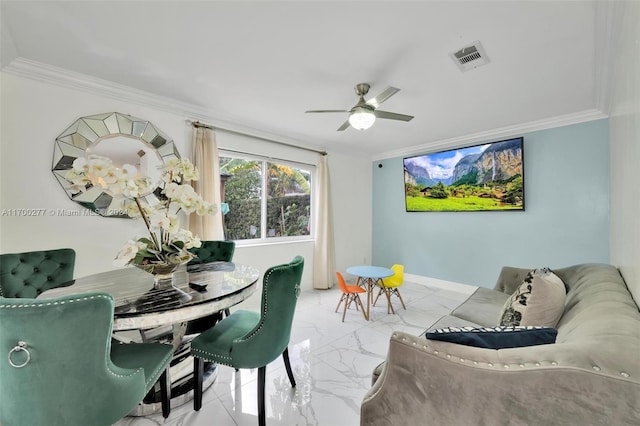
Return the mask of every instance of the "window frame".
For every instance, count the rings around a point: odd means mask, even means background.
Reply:
[[[226,150],[221,148],[218,153],[219,157],[230,158],[249,161],[261,161],[260,233],[260,238],[233,240],[237,246],[253,246],[285,243],[311,241],[315,241],[315,236],[314,217],[316,197],[315,193],[317,188],[316,182],[317,170],[317,165],[289,160],[230,150]],[[276,237],[267,237],[267,164],[272,163],[287,166],[298,169],[303,169],[309,172],[310,176],[310,195],[309,206],[310,210],[309,217],[309,234],[305,235]]]

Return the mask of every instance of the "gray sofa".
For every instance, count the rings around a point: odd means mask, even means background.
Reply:
[[[496,350],[461,345],[398,332],[393,332],[386,361],[374,370],[373,385],[361,404],[361,425],[598,425],[640,425],[640,312],[617,269],[611,265],[587,264],[553,270],[564,282],[568,289],[563,314],[557,326],[558,334],[555,344]],[[441,319],[429,329],[451,326],[498,326],[500,312],[505,301],[521,283],[529,269],[504,267],[494,289],[479,288],[449,315]]]

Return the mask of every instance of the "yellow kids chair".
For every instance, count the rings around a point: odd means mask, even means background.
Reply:
[[[398,288],[403,284],[404,276],[404,266],[400,264],[393,264],[391,270],[395,273],[390,277],[382,279],[382,285],[378,284],[380,288],[378,294],[373,303],[374,307],[380,295],[384,292],[388,302],[388,313],[395,313],[391,301],[391,295],[394,294],[399,298],[404,309],[407,310]]]

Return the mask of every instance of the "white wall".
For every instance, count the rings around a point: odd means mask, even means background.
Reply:
[[[334,228],[336,239],[336,270],[344,273],[347,267],[355,265],[370,264],[372,260],[372,190],[371,163],[369,158],[359,158],[337,153],[329,154],[330,174],[331,181],[334,217]]]
[[[626,2],[620,29],[620,36],[615,57],[614,76],[610,118],[611,220],[611,263],[618,266],[638,305],[640,305],[640,89],[640,2]]]
[[[61,215],[59,211],[77,212],[85,210],[69,199],[51,172],[54,143],[55,138],[79,117],[101,113],[116,111],[149,120],[174,140],[181,154],[188,158],[191,154],[191,127],[185,124],[186,116],[178,111],[172,111],[107,95],[98,90],[94,93],[2,72],[0,76],[1,101],[0,130],[0,208],[4,213],[0,218],[0,253],[6,253],[66,247],[74,248],[77,253],[75,277],[113,269],[112,259],[125,241],[136,236],[143,236],[145,231],[143,224],[133,220],[87,216],[74,217]],[[335,216],[337,265],[343,269],[348,265],[370,259],[371,247],[371,215],[370,162],[342,154],[329,153],[329,160],[333,189]],[[255,265],[263,272],[267,267],[289,261],[296,253],[305,256],[304,288],[312,288],[313,243],[303,242],[242,247],[237,248],[235,258],[237,262]],[[232,149],[251,149],[266,145],[261,142],[251,147],[250,141],[221,136],[221,146]],[[11,209],[44,209],[44,216],[10,216]],[[287,158],[291,150],[270,148],[270,156]],[[303,153],[298,161],[309,162],[314,155]]]

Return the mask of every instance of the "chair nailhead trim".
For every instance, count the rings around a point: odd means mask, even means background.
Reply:
[[[157,381],[157,379],[153,380],[151,379],[154,378],[159,377],[163,368],[158,367],[153,373],[147,377],[146,378],[146,383],[147,387]],[[171,351],[163,360],[162,364],[159,365],[166,365],[169,359],[173,358],[173,351]],[[166,368],[169,368],[168,364]]]
[[[72,303],[82,301],[97,299],[107,299],[111,301],[109,297],[102,295],[93,295],[95,296],[80,297],[73,299],[69,299],[65,301],[47,302],[36,302],[29,304],[0,304],[0,309],[17,309],[39,308],[51,306],[63,305],[67,303]],[[125,378],[134,376],[138,374],[144,374],[144,370],[142,368],[138,368],[129,374],[120,374],[116,373],[110,369],[108,369],[109,374],[115,377]]]
[[[251,335],[247,336],[243,339],[238,341],[244,342],[249,340],[257,334],[264,325],[264,321],[267,316],[267,308],[268,304],[267,297],[267,290],[271,274],[277,271],[288,268],[292,264],[286,264],[272,268],[264,278],[263,291],[264,301],[265,299],[264,309],[258,326]],[[192,348],[192,352],[198,354],[197,358],[203,359],[209,361],[214,361],[224,365],[236,368],[235,366],[231,364],[232,357],[216,354],[198,349]],[[295,287],[299,287],[300,283],[297,283]],[[296,289],[296,297],[298,297],[298,293]]]
[[[39,308],[49,306],[63,305],[66,303],[70,303],[94,299],[107,299],[111,300],[109,297],[101,295],[93,295],[95,296],[82,297],[60,301],[52,302],[36,302],[29,304],[0,304],[0,309],[15,308]]]
[[[132,377],[138,374],[143,374],[144,376],[144,371],[142,367],[136,369],[130,374],[120,374],[116,373],[110,369],[108,367],[108,370],[109,374],[115,377],[121,378]]]

